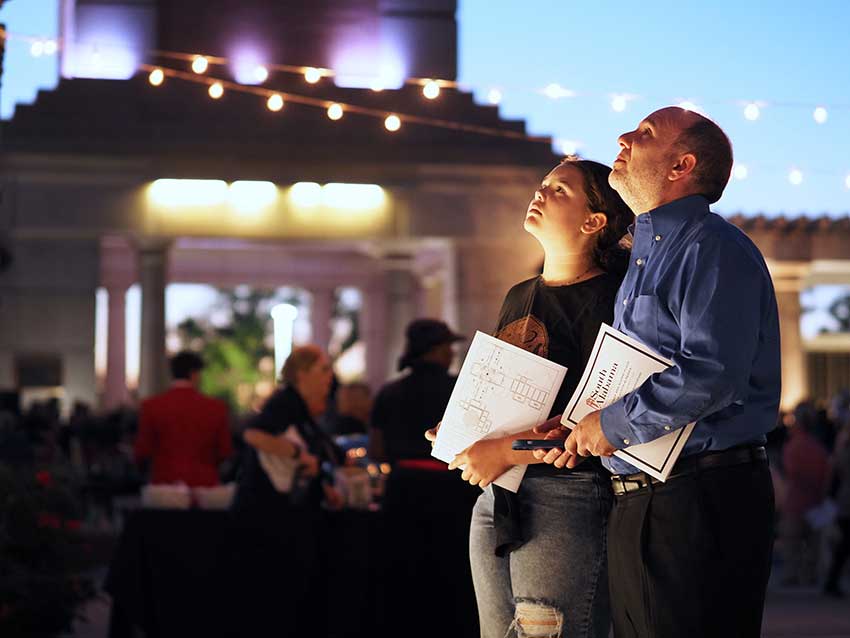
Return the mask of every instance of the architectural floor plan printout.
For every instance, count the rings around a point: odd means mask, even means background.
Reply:
[[[532,428],[548,418],[551,408],[566,373],[566,368],[515,346],[478,331],[474,336],[447,407],[432,452],[433,456],[447,463],[452,461],[454,457],[479,439],[516,433]],[[494,482],[505,489],[516,492],[527,467],[523,466],[515,466]]]
[[[593,349],[582,377],[562,416],[561,423],[572,429],[589,412],[600,410],[642,385],[647,378],[671,366],[672,362],[662,357],[638,341],[607,325],[602,323]],[[662,481],[666,480],[694,427],[693,422],[655,440],[616,451],[615,455],[639,469]]]

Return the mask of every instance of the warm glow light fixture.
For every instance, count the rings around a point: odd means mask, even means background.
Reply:
[[[43,40],[37,40],[31,43],[30,52],[33,57],[41,57],[45,52],[45,48]]]
[[[321,79],[322,75],[321,71],[319,69],[311,67],[305,68],[304,75],[305,81],[311,84],[315,84]]]
[[[333,103],[328,107],[327,111],[327,115],[331,120],[336,121],[342,118],[343,114],[343,109],[341,105],[337,103]]]
[[[745,164],[741,164],[735,163],[733,167],[733,177],[738,180],[745,180],[748,176],[748,168]]]
[[[813,118],[815,122],[819,124],[823,124],[827,121],[828,117],[828,112],[826,108],[821,106],[819,106],[814,109],[813,114]]]
[[[149,186],[148,195],[151,201],[156,205],[164,207],[192,207],[215,206],[224,203],[228,196],[228,187],[225,181],[218,180],[168,179],[158,179]]]
[[[54,40],[51,39],[44,42],[44,54],[49,56],[53,55],[57,52],[58,48],[58,43]]]
[[[222,97],[224,92],[223,85],[219,82],[215,82],[209,86],[208,93],[211,98],[216,100]]]
[[[265,82],[269,78],[269,73],[266,67],[259,64],[254,70],[253,74],[255,82],[261,84]]]
[[[193,71],[197,74],[202,74],[206,72],[208,68],[209,63],[206,57],[198,55],[193,59],[191,67]]]
[[[503,97],[502,93],[499,89],[493,88],[488,92],[487,97],[487,101],[492,105],[497,105],[501,102]]]
[[[284,105],[284,101],[282,96],[278,94],[273,94],[268,98],[267,103],[267,108],[271,111],[276,112],[281,110]]]
[[[253,214],[270,207],[278,198],[278,189],[274,183],[266,181],[235,181],[228,186],[228,199],[231,206],[235,211],[244,214]]]
[[[436,99],[440,93],[440,85],[436,81],[432,80],[427,80],[424,84],[423,89],[423,93],[424,97],[430,100]]]
[[[160,86],[163,82],[165,77],[164,73],[162,69],[154,69],[149,75],[149,83],[153,86]]]
[[[288,194],[290,204],[300,209],[315,209],[321,207],[328,209],[344,211],[367,211],[381,209],[386,203],[386,194],[383,188],[375,184],[329,183],[322,186],[313,182],[299,182],[290,187]]]
[[[395,132],[399,130],[401,126],[401,119],[396,115],[392,114],[387,116],[384,123],[386,129],[391,132]]]

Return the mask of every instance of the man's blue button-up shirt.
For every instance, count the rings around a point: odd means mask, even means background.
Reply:
[[[683,457],[711,450],[721,450],[749,442],[764,442],[764,435],[776,425],[780,394],[780,342],[777,306],[771,278],[760,251],[742,231],[709,210],[707,199],[697,195],[680,199],[638,216],[634,225],[631,264],[617,296],[614,327],[644,343],[673,362],[673,366],[650,377],[642,386],[601,411],[601,425],[606,438],[618,449],[650,441],[696,420],[697,424],[682,453]],[[638,469],[613,456],[602,461],[613,473],[632,473]]]

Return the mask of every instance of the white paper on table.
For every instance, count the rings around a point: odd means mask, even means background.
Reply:
[[[662,371],[673,365],[672,361],[662,357],[643,344],[606,324],[602,324],[587,365],[575,392],[567,404],[561,423],[571,429],[588,413],[602,409],[642,385],[649,376]],[[650,442],[615,451],[614,455],[656,478],[662,481],[666,480],[696,423],[691,423]]]
[[[459,453],[479,439],[508,435],[528,430],[547,419],[566,372],[565,367],[477,330],[472,341],[446,409],[432,452],[433,456],[448,463]],[[494,484],[516,493],[526,469],[526,465],[517,465],[495,480]]]

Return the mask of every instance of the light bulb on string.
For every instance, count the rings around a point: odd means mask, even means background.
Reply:
[[[499,89],[493,88],[488,91],[487,97],[487,101],[492,105],[497,105],[501,102],[503,97],[502,93]]]
[[[44,41],[40,40],[36,40],[31,43],[30,52],[32,56],[37,58],[42,56],[45,52],[45,45]]]
[[[342,106],[337,103],[333,103],[328,107],[327,111],[327,115],[330,120],[336,121],[342,118],[344,112]]]
[[[616,112],[622,112],[626,110],[628,103],[628,97],[624,95],[613,95],[611,101],[611,109]]]
[[[733,167],[732,176],[737,180],[743,180],[747,179],[748,175],[748,168],[745,164],[741,164],[735,163]]]
[[[751,102],[745,105],[744,112],[744,116],[747,120],[751,121],[755,121],[759,119],[760,115],[760,108],[758,104],[754,102]]]
[[[788,180],[792,185],[797,186],[803,183],[803,172],[796,168],[794,168],[789,171],[788,176]]]
[[[222,97],[224,90],[223,86],[220,82],[216,82],[211,84],[208,90],[208,93],[211,98],[216,100]]]
[[[48,56],[54,55],[58,50],[58,44],[56,40],[49,39],[44,42],[44,54]]]
[[[561,154],[565,156],[573,156],[577,154],[579,149],[582,145],[579,141],[567,139],[563,139],[558,141],[558,148]]]
[[[281,110],[284,105],[284,101],[282,96],[278,94],[272,94],[268,99],[266,104],[268,109],[273,112],[277,112]]]
[[[819,106],[814,109],[813,113],[813,117],[814,121],[818,124],[823,124],[827,121],[828,117],[828,112],[826,108],[822,106]]]
[[[150,84],[155,87],[162,85],[165,77],[164,73],[162,69],[156,68],[150,72],[148,79]]]
[[[439,95],[441,90],[439,85],[437,81],[431,80],[427,80],[423,86],[423,93],[424,97],[430,100],[436,99]]]
[[[311,84],[315,84],[321,79],[322,75],[321,71],[319,69],[311,67],[305,68],[304,75],[305,81]]]
[[[193,59],[191,67],[194,73],[198,74],[202,74],[206,72],[209,66],[209,63],[206,57],[199,55]]]
[[[269,76],[269,72],[267,68],[262,65],[258,65],[253,72],[254,79],[256,83],[261,84],[267,80]]]
[[[845,186],[849,191],[850,189],[850,174],[849,172],[845,179]]]
[[[391,132],[395,132],[399,130],[401,125],[401,121],[399,117],[394,114],[389,114],[384,121],[384,125],[387,130]]]

